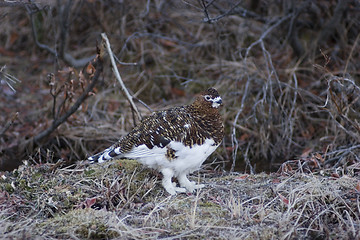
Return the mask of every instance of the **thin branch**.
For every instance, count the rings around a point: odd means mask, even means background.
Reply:
[[[34,13],[32,12],[28,6],[26,6],[26,8],[30,17],[32,32],[33,37],[36,45],[40,48],[45,50],[51,53],[51,54],[56,56],[57,54],[57,52],[53,49],[48,46],[48,45],[40,43],[38,39],[37,32],[35,28],[34,16],[33,18]]]
[[[208,11],[209,10],[207,10],[210,5],[213,4],[214,1],[213,1],[206,5],[203,0],[202,1],[204,9],[205,17],[203,21],[208,23],[212,23],[216,22],[221,19],[225,17],[226,17],[232,13],[234,9],[238,7],[242,2],[243,1],[240,1],[233,5],[229,10],[225,11],[220,15],[214,18],[210,18]]]
[[[104,40],[106,45],[107,51],[108,52],[115,76],[118,81],[125,96],[128,100],[130,104],[133,111],[135,111],[136,114],[139,121],[143,120],[133,100],[133,98],[128,91],[121,77],[115,62],[114,56],[112,51],[111,48],[109,40],[106,34],[104,33],[101,34],[103,40]]]
[[[79,59],[74,58],[73,56],[68,53],[64,53],[64,59],[63,59],[66,63],[75,68],[81,67],[85,65],[86,63],[90,61],[96,57],[95,55],[92,56]]]
[[[212,22],[209,15],[207,8],[208,7],[204,0],[201,0],[201,2],[205,16],[205,17],[204,21],[210,23]]]
[[[53,73],[49,73],[47,77],[48,77],[48,80],[50,88],[50,94],[53,98],[53,103],[52,110],[53,120],[57,119],[56,118],[56,104],[57,96],[59,92],[57,94],[56,88],[56,84],[57,86],[55,79],[55,75]]]
[[[237,153],[239,149],[239,143],[237,139],[236,130],[236,126],[238,126],[238,121],[241,114],[246,105],[246,101],[249,90],[251,84],[251,80],[248,76],[248,79],[245,85],[241,102],[240,108],[237,113],[234,120],[232,128],[231,140],[233,155],[232,153],[233,158],[232,165],[230,171],[234,171],[235,166],[237,157]],[[254,42],[247,48],[244,60],[246,65],[247,63],[247,58],[252,48],[257,45],[260,44],[261,46],[265,55],[265,58],[271,66],[273,70],[274,71],[268,72],[269,78],[274,72],[278,83],[280,84],[273,65],[272,64],[270,56],[269,56],[264,52],[265,48],[263,42],[264,39],[268,34],[291,16],[290,14],[287,15],[279,19],[265,31],[262,34],[258,40]],[[270,84],[270,81],[268,81],[268,84]],[[270,90],[272,90],[271,88],[270,86]]]
[[[251,143],[252,142],[249,142],[246,149],[244,154],[244,158],[246,165],[246,167],[249,167],[250,173],[251,174],[255,174],[255,170],[253,166],[252,166],[250,161],[249,154],[248,154],[250,149]]]
[[[96,57],[96,55],[91,56],[80,59],[76,59],[68,53],[65,52],[65,40],[67,39],[60,38],[61,43],[60,44],[61,48],[59,53],[54,49],[45,44],[39,42],[36,29],[35,28],[34,18],[34,14],[28,6],[26,6],[26,8],[30,17],[32,31],[32,35],[36,45],[40,48],[43,49],[47,51],[56,57],[58,57],[58,56],[64,60],[67,64],[76,68],[81,67],[82,67],[87,63]],[[66,30],[62,30],[62,33],[65,31]],[[60,34],[62,36],[65,34]]]
[[[14,76],[11,75],[5,72],[6,66],[7,65],[5,65],[0,68],[0,81],[2,81],[3,80],[13,92],[16,92],[15,88],[11,85],[14,84],[21,82],[19,79]]]
[[[237,157],[237,153],[239,146],[239,144],[236,135],[236,130],[235,128],[236,126],[241,113],[242,113],[244,108],[245,108],[245,100],[247,99],[247,95],[248,95],[251,82],[250,78],[248,78],[248,80],[245,85],[244,89],[244,93],[242,97],[240,109],[238,111],[235,117],[232,128],[231,140],[233,152],[233,160],[231,168],[231,170],[229,171],[233,172],[235,168],[236,159]]]
[[[216,21],[226,16],[233,15],[237,15],[243,18],[248,19],[253,19],[257,21],[262,23],[266,23],[268,20],[267,18],[263,17],[262,16],[255,13],[239,6],[242,2],[243,1],[240,1],[232,7],[231,6],[230,10],[225,10],[218,5],[214,3],[213,5],[215,9],[217,9],[220,13],[222,15],[220,15],[215,18],[212,18]]]
[[[148,14],[150,10],[150,0],[147,0],[146,6],[145,10],[141,13],[140,12],[140,17],[142,17],[142,18],[148,15]]]
[[[317,43],[313,46],[317,46],[320,44],[319,43],[327,41],[327,40],[336,30],[336,29],[340,27],[339,25],[343,18],[344,13],[349,10],[349,0],[341,0],[343,1],[338,1],[333,15],[330,20],[327,21],[322,27],[322,29],[319,34],[315,42]]]
[[[0,133],[0,137],[2,137],[5,133],[12,125],[14,123],[15,119],[17,119],[19,114],[17,111],[5,125],[1,130]]]
[[[80,106],[85,100],[89,95],[90,92],[92,91],[96,84],[103,69],[103,55],[104,49],[102,49],[102,45],[100,45],[100,49],[98,50],[98,54],[96,58],[90,63],[88,63],[94,66],[96,70],[93,76],[92,75],[92,80],[90,84],[86,87],[84,91],[79,97],[76,101],[67,112],[63,115],[55,119],[50,127],[40,133],[34,137],[33,138],[33,142],[37,142],[48,136],[54,131],[56,130],[56,128],[66,121],[73,113],[75,113]]]
[[[7,1],[3,1],[1,2],[0,3],[0,7],[11,7],[24,6],[26,4],[33,4],[31,3],[26,3],[22,1],[10,1],[12,2]]]
[[[262,34],[258,40],[254,42],[248,47],[246,51],[245,58],[246,59],[251,49],[256,45],[260,44],[271,31],[273,30],[286,20],[290,18],[292,15],[293,14],[289,14],[281,18],[272,25],[264,32]]]
[[[149,106],[144,102],[141,100],[137,98],[133,98],[136,100],[140,103],[145,107],[152,113],[153,111],[150,106]]]
[[[353,55],[355,49],[359,41],[360,37],[360,33],[359,33],[356,38],[354,42],[348,57],[346,61],[346,62],[343,74],[345,78],[345,74],[347,74],[348,68],[349,63]]]
[[[117,57],[117,56],[114,55],[115,60],[120,64],[124,66],[138,66],[139,64],[135,62],[133,63],[129,63],[120,61]]]
[[[60,38],[59,55],[62,59],[64,57],[66,45],[67,45],[67,41],[69,26],[69,15],[71,7],[73,3],[73,1],[72,0],[68,0],[67,3],[64,4],[63,1],[57,0],[57,6],[60,13],[58,19],[59,21],[58,26],[60,26]],[[65,5],[66,6],[61,6],[64,5]]]
[[[295,112],[295,108],[297,99],[298,91],[298,82],[297,77],[295,73],[293,73],[294,87],[294,95],[289,114],[288,123],[287,127],[289,128],[288,131],[284,131],[289,133],[288,140],[289,138],[288,146],[289,151],[291,147],[291,146],[294,129],[294,125],[296,120]]]
[[[127,47],[127,45],[131,40],[144,37],[149,37],[155,39],[161,39],[170,41],[174,42],[180,46],[183,46],[191,48],[199,47],[203,46],[203,43],[192,43],[180,40],[176,38],[164,36],[160,34],[144,32],[135,32],[127,38],[123,46],[118,55],[119,56],[121,56]]]

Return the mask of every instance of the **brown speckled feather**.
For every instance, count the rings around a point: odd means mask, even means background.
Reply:
[[[162,148],[167,146],[170,141],[182,142],[186,146],[192,147],[195,144],[202,145],[206,138],[213,138],[217,146],[222,140],[224,136],[224,129],[222,119],[217,109],[207,106],[212,103],[206,102],[203,98],[198,97],[193,104],[187,106],[177,107],[166,110],[154,112],[153,114],[147,117],[130,132],[122,138],[115,144],[106,150],[112,158],[116,157],[120,157],[131,150],[135,147],[145,144],[150,150],[155,146]],[[119,148],[120,154],[108,150]],[[217,92],[211,91],[214,97],[219,96]],[[93,156],[96,162],[96,156],[100,156],[103,152]]]

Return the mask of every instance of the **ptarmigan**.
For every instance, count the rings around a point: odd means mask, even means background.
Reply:
[[[222,117],[220,115],[219,108],[222,104],[222,99],[215,88],[209,88],[198,96],[192,104],[188,105],[155,112],[140,123],[129,133],[123,137],[116,143],[103,151],[95,155],[88,158],[91,163],[98,162],[100,163],[111,159],[124,158],[135,159],[141,163],[151,168],[156,169],[163,174],[162,184],[166,191],[172,195],[178,192],[193,191],[204,186],[202,183],[198,185],[188,179],[187,174],[191,173],[199,168],[206,159],[220,144],[224,136],[224,129]],[[172,182],[172,177],[176,177],[181,187],[176,187],[176,184]]]

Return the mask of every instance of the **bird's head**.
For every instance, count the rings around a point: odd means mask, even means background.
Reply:
[[[200,95],[201,98],[202,96],[204,103],[212,108],[219,108],[222,104],[222,99],[217,90],[213,88],[209,88]]]
[[[206,90],[198,95],[194,103],[192,104],[195,109],[197,109],[202,112],[217,112],[219,108],[222,104],[222,99],[216,89],[212,88],[210,88]]]

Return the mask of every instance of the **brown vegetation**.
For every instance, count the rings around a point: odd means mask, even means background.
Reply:
[[[329,176],[330,172],[323,171],[321,175],[306,174],[302,168],[297,171],[288,171],[281,174],[266,174],[246,175],[232,174],[209,171],[201,171],[199,176],[206,187],[194,194],[183,194],[176,196],[169,196],[157,180],[157,176],[133,160],[111,161],[102,165],[82,166],[78,165],[74,168],[59,168],[54,164],[44,164],[32,166],[24,165],[10,174],[4,175],[0,183],[0,230],[5,238],[38,239],[110,239],[114,238],[127,239],[156,239],[160,238],[177,239],[339,239],[359,239],[360,219],[359,195],[360,187],[359,175],[360,165],[354,166],[345,175],[335,177]]]
[[[131,109],[120,93],[110,68],[106,67],[99,83],[95,84],[94,96],[82,103],[81,110],[75,113],[53,134],[40,141],[35,137],[56,122],[56,115],[68,114],[67,110],[80,98],[83,88],[77,67],[83,67],[96,52],[96,42],[101,42],[100,33],[104,31],[108,35],[119,64],[119,70],[143,115],[150,113],[144,106],[156,109],[187,103],[190,96],[209,86],[216,86],[222,94],[226,104],[224,112],[227,135],[222,150],[217,157],[233,169],[245,169],[241,162],[246,162],[246,171],[276,170],[283,161],[301,157],[310,157],[316,153],[322,154],[325,166],[338,166],[358,162],[359,142],[359,97],[360,89],[358,85],[359,43],[359,4],[353,1],[285,2],[279,5],[274,2],[238,2],[220,0],[208,2],[172,1],[125,3],[89,1],[45,2],[35,4],[21,3],[2,6],[2,59],[0,64],[7,67],[1,72],[3,88],[1,123],[14,122],[1,134],[2,168],[15,158],[39,161],[56,161],[60,159],[72,162],[103,148],[134,126]],[[21,84],[9,82],[5,74],[21,79]],[[17,90],[16,94],[6,87],[5,82]],[[50,82],[46,79],[49,74],[53,74]]]
[[[63,215],[71,216],[85,210],[103,216],[111,230],[103,236],[82,235],[81,230],[89,230],[86,224],[58,235],[65,237],[90,237],[107,238],[124,236],[130,238],[175,236],[189,238],[207,234],[227,231],[241,238],[261,230],[285,238],[295,238],[302,235],[330,238],[344,230],[349,239],[359,238],[359,184],[354,178],[358,177],[360,148],[360,85],[359,81],[360,57],[360,3],[354,0],[336,1],[236,1],[224,0],[204,1],[104,1],[84,0],[80,1],[8,1],[0,2],[0,118],[0,170],[13,170],[25,160],[31,166],[23,167],[11,173],[0,173],[8,176],[0,185],[1,220],[0,228],[7,229],[14,221],[35,231],[50,231],[49,227]],[[175,199],[164,196],[158,188],[145,194],[129,190],[126,200],[106,199],[105,190],[112,186],[117,199],[120,195],[114,190],[132,175],[112,175],[100,166],[91,167],[102,173],[100,178],[91,176],[88,184],[85,168],[73,164],[109,145],[131,129],[139,119],[111,71],[109,55],[104,56],[103,68],[90,62],[103,46],[100,33],[107,33],[123,81],[141,115],[146,115],[155,110],[189,103],[194,94],[210,86],[216,87],[222,95],[225,105],[222,111],[225,120],[226,136],[218,151],[211,157],[212,169],[238,171],[250,173],[269,172],[292,173],[268,190],[256,184],[262,175],[250,175],[246,186],[231,175],[212,179],[213,175],[201,175],[211,185],[196,196],[179,196]],[[74,200],[70,197],[78,191],[69,186],[77,182],[60,184],[68,192],[60,196],[54,182],[48,186],[45,198],[41,201],[42,186],[35,184],[31,189],[40,188],[35,195],[21,195],[28,182],[22,177],[44,174],[42,181],[59,181],[58,175],[69,177],[75,176],[82,189]],[[173,223],[160,220],[170,213],[178,214],[182,206],[188,206],[190,223]],[[129,223],[125,213],[134,209],[140,200],[139,220]],[[68,206],[49,207],[50,191]],[[101,195],[100,208],[106,208],[103,212],[92,210],[91,199]],[[11,206],[21,207],[22,216],[11,216]],[[223,195],[231,197],[213,205],[213,199]],[[222,225],[222,220],[212,221],[220,214],[230,225]],[[15,227],[9,233],[12,238],[21,231]],[[140,181],[133,186],[142,186],[141,180],[131,179],[131,183]],[[252,185],[252,191],[241,192],[248,185]],[[96,189],[92,191],[87,189],[84,184]],[[147,201],[153,204],[144,210]],[[49,223],[40,223],[35,227],[34,222],[44,221]],[[212,201],[207,212],[203,209]],[[125,215],[117,214],[120,208]]]

